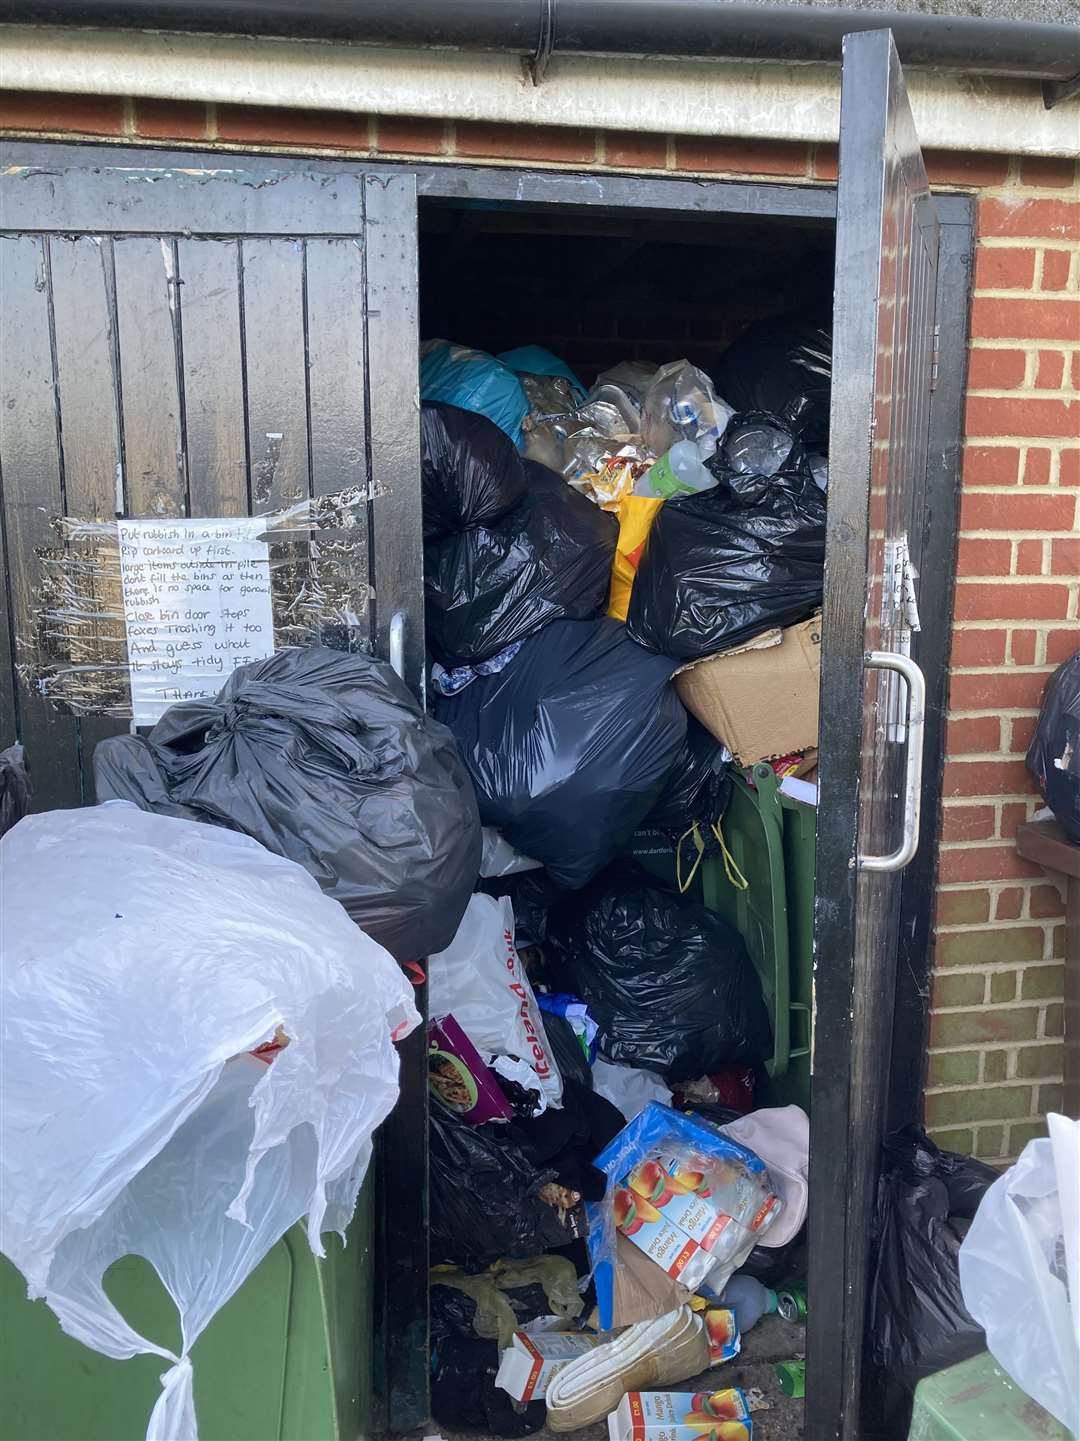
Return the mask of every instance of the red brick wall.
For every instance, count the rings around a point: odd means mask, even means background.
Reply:
[[[981,190],[970,362],[938,900],[938,922],[927,1118],[945,1144],[992,1158],[1014,1156],[1041,1127],[1040,1117],[1061,1104],[1064,967],[1062,900],[1041,869],[1018,858],[1013,840],[1017,826],[1039,807],[1023,762],[1047,676],[1080,645],[1080,205],[1074,164],[1024,158],[1011,166],[1007,181]]]
[[[1063,905],[1041,870],[1016,858],[1015,828],[1039,806],[1023,762],[1045,678],[1080,642],[1080,194],[1072,161],[932,152],[926,158],[932,183],[978,193],[978,236],[942,831],[927,1122],[945,1144],[995,1160],[1014,1156],[1060,1099],[1062,1073]],[[770,177],[810,181],[835,179],[835,147],[571,129],[268,110],[241,106],[8,94],[0,101],[0,129],[31,134],[83,134],[117,141],[288,149],[304,152]]]

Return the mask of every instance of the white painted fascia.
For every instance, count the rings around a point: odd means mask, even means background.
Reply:
[[[402,50],[336,43],[56,27],[0,26],[0,83],[14,89],[307,108],[344,112],[776,140],[835,142],[838,133],[839,69],[825,65],[554,56],[542,85],[534,87],[516,56],[444,50]],[[967,76],[951,72],[909,71],[907,84],[922,145],[928,148],[1062,156],[1080,155],[1079,108],[1068,101],[1047,112],[1038,82]]]

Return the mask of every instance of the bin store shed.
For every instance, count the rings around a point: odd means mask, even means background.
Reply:
[[[1041,869],[1016,855],[1014,834],[1039,806],[1023,761],[1046,676],[1078,646],[1080,590],[1080,232],[1076,6],[1067,0],[1011,22],[854,11],[747,6],[739,34],[711,6],[635,4],[379,5],[4,4],[2,221],[3,509],[9,618],[0,632],[0,745],[25,744],[39,809],[92,802],[92,745],[127,722],[58,715],[19,679],[12,648],[31,607],[33,548],[49,542],[51,517],[236,514],[342,488],[361,460],[370,483],[371,644],[385,656],[402,635],[405,678],[419,690],[424,662],[416,395],[418,338],[441,334],[491,350],[545,344],[588,377],[620,359],[685,356],[706,369],[751,320],[808,305],[835,310],[818,831],[807,1437],[857,1437],[867,1222],[882,1131],[920,1116],[941,1145],[1005,1163],[1062,1103],[1064,903]],[[384,1426],[405,1431],[427,1420],[423,1041],[406,1045],[402,1102],[389,1123],[374,1197],[376,1378]],[[922,626],[910,646],[927,684],[921,780],[906,746],[875,731],[873,703],[893,683],[863,656],[897,648],[886,559],[906,536],[917,571]],[[880,867],[912,832],[921,806],[920,844],[904,870]]]

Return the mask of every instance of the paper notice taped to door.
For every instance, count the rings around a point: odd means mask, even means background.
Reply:
[[[118,521],[121,575],[133,718],[136,725],[153,725],[173,703],[215,696],[234,668],[274,654],[268,545],[257,538],[267,530],[265,517],[160,520],[132,519]]]

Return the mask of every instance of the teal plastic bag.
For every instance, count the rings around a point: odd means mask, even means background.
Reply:
[[[544,347],[536,345],[527,345],[500,353],[496,358],[516,374],[530,374],[565,378],[569,383],[579,403],[586,398],[587,389],[568,365]]]
[[[521,439],[523,422],[529,410],[529,404],[520,380],[513,370],[492,355],[444,340],[432,340],[422,346],[420,368],[420,397],[424,402],[441,402],[483,415],[499,426],[517,446]]]

